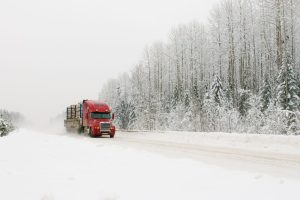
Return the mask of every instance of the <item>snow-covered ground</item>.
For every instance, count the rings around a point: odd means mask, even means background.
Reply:
[[[52,132],[46,133],[22,129],[0,139],[0,199],[56,200],[77,199],[126,199],[130,200],[139,199],[202,199],[206,200],[215,199],[225,199],[236,200],[245,199],[254,200],[299,199],[300,171],[300,137],[288,136],[246,135],[235,134],[187,133],[168,132],[164,133],[117,133],[116,138],[90,138],[86,136],[60,132]],[[252,167],[251,162],[255,162]]]
[[[300,155],[300,137],[293,135],[279,135],[257,134],[230,133],[216,132],[209,133],[195,132],[189,132],[167,131],[154,132],[140,131],[134,131],[130,132],[127,132],[126,137],[136,138],[144,140],[168,141],[169,142],[189,144],[204,145],[214,147],[226,147],[240,149],[259,151],[279,153],[297,154]]]

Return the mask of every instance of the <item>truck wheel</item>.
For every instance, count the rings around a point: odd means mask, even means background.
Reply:
[[[78,132],[79,134],[84,133],[84,128],[85,127],[81,126],[78,128]]]
[[[110,135],[110,138],[114,138],[114,135]]]
[[[92,133],[92,130],[93,129],[89,128],[89,133],[88,131],[89,136],[93,138],[94,137]]]

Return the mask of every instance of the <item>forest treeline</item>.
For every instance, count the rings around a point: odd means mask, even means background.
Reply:
[[[300,89],[299,10],[300,0],[223,0],[212,9],[207,23],[203,24],[196,21],[181,25],[171,30],[168,42],[157,42],[145,48],[143,56],[131,71],[107,82],[100,92],[99,98],[108,102],[116,112],[118,127],[125,129],[169,130],[206,131],[243,132],[285,134],[299,134],[300,128],[299,101]]]

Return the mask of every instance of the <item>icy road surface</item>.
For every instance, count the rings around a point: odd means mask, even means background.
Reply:
[[[119,199],[138,200],[147,199],[151,200],[164,199],[172,199],[235,200],[247,199],[252,200],[300,199],[299,187],[300,183],[300,137],[288,136],[246,135],[217,133],[178,133],[118,132],[115,139],[105,138],[90,138],[86,136],[61,132],[54,132],[44,133],[22,129],[0,139],[0,199],[8,200],[12,199],[33,200],[101,199],[110,200]]]

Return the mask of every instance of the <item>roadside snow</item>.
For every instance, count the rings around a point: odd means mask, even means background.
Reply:
[[[104,138],[90,138],[82,136],[72,136],[65,134],[48,134],[19,129],[8,136],[0,139],[0,199],[14,199],[31,200],[40,199],[44,200],[89,199],[104,199],[109,200],[120,199],[124,200],[159,199],[203,199],[207,200],[224,199],[236,200],[281,199],[298,200],[300,180],[283,177],[273,177],[268,175],[235,170],[230,170],[189,159],[172,158],[130,147],[118,146],[114,139]],[[195,143],[196,136],[190,135],[195,138],[181,137]],[[180,138],[177,132],[173,140]],[[140,134],[135,137],[147,137]],[[165,137],[171,139],[162,134],[158,137]]]
[[[126,132],[126,137],[140,138],[141,139],[146,138],[150,140],[165,141],[187,144],[194,144],[219,147],[224,147],[240,149],[249,150],[270,152],[277,153],[286,153],[291,154],[300,155],[300,137],[293,135],[279,135],[257,134],[230,133],[214,132],[210,133],[204,132],[184,132],[172,131],[150,132],[146,131],[142,132],[136,131],[138,132]]]

